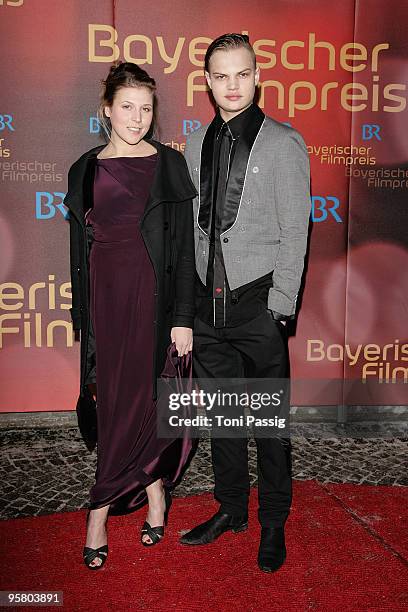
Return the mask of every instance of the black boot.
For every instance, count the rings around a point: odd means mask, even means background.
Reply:
[[[218,512],[207,521],[194,528],[180,538],[180,543],[185,544],[194,545],[207,544],[212,542],[225,532],[231,530],[235,533],[247,530],[248,524],[248,520],[247,516],[234,516],[224,513]]]
[[[283,527],[272,528],[262,527],[261,532],[261,537],[258,555],[258,565],[261,570],[265,572],[273,572],[278,570],[283,564],[286,558],[285,536]]]

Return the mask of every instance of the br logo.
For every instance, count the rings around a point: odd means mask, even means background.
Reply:
[[[12,124],[13,120],[13,116],[8,114],[0,114],[0,131],[7,129],[11,131],[15,131],[15,129]]]
[[[63,203],[66,194],[61,192],[36,192],[36,200],[35,207],[37,219],[49,219],[53,218],[58,210],[66,220],[69,218],[68,209]]]
[[[334,196],[328,196],[324,197],[320,196],[312,196],[311,201],[312,205],[311,216],[313,222],[319,222],[326,221],[329,217],[330,214],[337,223],[341,223],[342,219],[337,211],[340,205],[340,202],[338,198]]]
[[[183,122],[183,135],[188,135],[188,134],[193,132],[200,128],[202,125],[200,121],[199,120],[191,119],[184,119]]]
[[[363,124],[362,127],[362,140],[370,140],[375,137],[378,141],[382,141],[380,134],[380,126],[377,124]]]
[[[90,117],[89,120],[89,133],[93,134],[97,134],[99,133],[101,128],[100,123],[97,117]]]

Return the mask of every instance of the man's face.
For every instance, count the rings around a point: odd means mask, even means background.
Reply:
[[[220,114],[225,121],[229,120],[240,113],[252,104],[255,93],[255,88],[259,81],[259,68],[255,68],[253,58],[249,50],[243,47],[227,50],[218,50],[213,53],[209,62],[209,72],[205,73],[208,85],[220,110]]]

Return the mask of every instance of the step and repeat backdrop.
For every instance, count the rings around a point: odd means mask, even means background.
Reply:
[[[73,336],[69,310],[71,304],[67,211],[64,205],[68,168],[82,153],[102,142],[96,115],[101,82],[115,59],[130,60],[144,67],[158,81],[160,140],[183,152],[186,135],[212,119],[213,111],[203,76],[204,52],[212,39],[225,32],[248,32],[261,70],[259,105],[267,114],[300,130],[307,144],[311,160],[312,188],[311,230],[305,276],[296,328],[290,339],[291,378],[305,383],[294,390],[293,403],[298,405],[331,404],[406,404],[408,371],[408,129],[407,105],[408,49],[408,0],[346,0],[336,3],[323,0],[237,0],[233,5],[216,0],[143,3],[139,0],[0,0],[2,63],[0,115],[0,408],[1,412],[67,410],[74,408],[78,391],[79,347]]]

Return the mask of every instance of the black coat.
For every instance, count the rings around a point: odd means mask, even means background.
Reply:
[[[148,141],[157,149],[158,155],[157,167],[143,217],[140,222],[140,230],[154,269],[156,278],[154,331],[155,337],[153,361],[153,396],[156,397],[156,381],[163,369],[167,348],[171,342],[170,331],[173,326],[193,327],[194,313],[194,286],[195,270],[192,201],[197,193],[190,179],[184,158],[180,153],[155,141]],[[96,156],[106,145],[102,145],[85,153],[70,168],[68,176],[68,191],[64,202],[69,207],[72,298],[71,314],[74,330],[81,330],[80,396],[84,394],[86,384],[95,380],[96,369],[95,342],[90,316],[89,289],[89,254],[92,242],[92,232],[85,224],[85,214],[93,205],[93,188]]]

